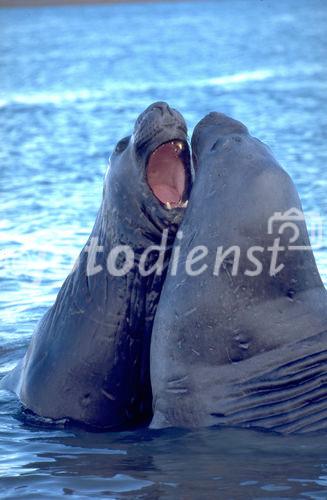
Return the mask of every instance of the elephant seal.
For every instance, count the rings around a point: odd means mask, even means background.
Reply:
[[[181,115],[165,103],[159,102],[152,105],[137,119],[133,135],[119,141],[111,157],[104,183],[103,198],[91,235],[79,258],[79,263],[63,284],[54,304],[37,326],[26,355],[16,368],[2,382],[1,388],[16,392],[25,408],[37,415],[55,420],[69,419],[100,428],[126,427],[145,423],[151,418],[152,400],[149,372],[150,337],[153,319],[160,294],[173,241],[191,189],[192,176],[186,124]],[[161,272],[148,272],[160,253],[158,248],[163,251]],[[166,248],[161,249],[162,233],[167,230]]]
[[[291,179],[274,158],[266,146],[251,135],[243,124],[220,113],[210,113],[197,126],[191,139],[196,176],[186,213],[176,238],[168,272],[153,326],[151,350],[151,375],[154,411],[151,428],[174,426],[189,427],[220,425],[258,428],[284,433],[313,431],[327,428],[327,296],[313,256],[298,194]]]

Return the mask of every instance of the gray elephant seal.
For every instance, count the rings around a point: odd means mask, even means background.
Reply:
[[[24,406],[39,416],[57,419],[67,418],[100,428],[113,428],[144,423],[150,419],[152,398],[149,374],[149,357],[151,328],[175,234],[182,217],[191,186],[191,168],[186,125],[181,115],[166,104],[158,102],[149,107],[137,120],[133,135],[120,141],[112,154],[104,185],[103,200],[91,235],[80,256],[78,268],[66,279],[53,306],[45,315],[36,329],[25,357],[14,370],[3,379],[1,388],[16,392]],[[164,230],[168,230],[167,247],[163,254],[162,272],[146,273],[157,259],[159,250],[144,254],[143,251],[160,244]],[[144,255],[143,264],[143,274],[140,265]],[[123,272],[126,264],[129,272]]]
[[[154,410],[152,428],[172,426],[192,427],[218,425],[260,428],[284,433],[316,431],[327,428],[327,296],[313,256],[299,198],[291,179],[276,161],[267,147],[249,134],[244,125],[222,114],[212,112],[198,124],[191,140],[197,175],[185,217],[180,227],[153,327],[151,351],[151,374]]]

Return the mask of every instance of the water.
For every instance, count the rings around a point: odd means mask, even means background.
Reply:
[[[0,167],[0,375],[11,369],[24,352],[37,321],[52,303],[92,227],[100,201],[103,176],[110,151],[118,139],[129,133],[136,116],[151,102],[164,99],[181,111],[192,129],[199,119],[211,110],[219,110],[245,122],[253,134],[269,144],[296,183],[306,212],[315,212],[327,220],[326,177],[327,4],[324,0],[246,1],[207,2],[1,10],[0,89]],[[65,494],[77,498],[145,498],[149,499],[248,498],[262,499],[327,498],[327,441],[325,436],[301,437],[284,437],[254,432],[215,429],[190,432],[172,430],[160,432],[92,433],[77,429],[51,429],[32,427],[20,420],[19,406],[16,399],[3,391],[0,396],[0,498],[57,498]],[[327,285],[327,247],[323,242],[315,250],[320,271]]]

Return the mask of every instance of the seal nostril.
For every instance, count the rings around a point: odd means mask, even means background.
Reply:
[[[91,394],[89,393],[85,393],[87,394],[84,394],[80,402],[82,407],[87,407],[91,402]]]
[[[215,143],[213,145],[210,150],[212,152],[216,151],[216,150],[221,142],[220,138],[219,140],[218,138]]]
[[[174,116],[173,112],[167,103],[163,102],[159,102],[154,104],[152,109],[158,109],[161,113],[163,117],[165,113],[168,113],[172,116]]]
[[[175,118],[175,114],[173,110],[171,109],[169,105],[167,105],[167,111],[171,116]]]

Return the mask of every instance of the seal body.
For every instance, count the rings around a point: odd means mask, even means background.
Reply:
[[[183,205],[188,196],[191,183],[190,161],[186,125],[181,115],[164,103],[154,103],[137,119],[133,135],[120,141],[111,157],[104,184],[103,199],[93,230],[74,270],[65,281],[54,304],[41,320],[33,336],[26,355],[16,368],[2,380],[1,387],[16,392],[24,406],[39,416],[57,419],[67,418],[100,428],[112,428],[146,423],[151,417],[151,389],[149,375],[149,357],[151,328],[175,234],[183,214]],[[153,245],[160,245],[165,229],[167,233],[167,245],[163,253],[162,273],[141,273],[139,265],[143,252]],[[156,152],[157,180],[164,192],[159,200],[147,179],[147,168],[154,153]],[[148,252],[143,264],[145,270],[152,266],[156,252]],[[165,169],[167,155],[170,159],[168,175]],[[166,146],[164,152],[160,153],[162,144]],[[123,272],[127,263],[129,271]]]
[[[192,427],[218,425],[262,428],[284,433],[313,431],[327,428],[327,296],[313,256],[298,194],[289,176],[276,161],[267,147],[249,134],[244,125],[219,113],[211,113],[197,125],[192,140],[196,177],[186,214],[177,236],[174,249],[153,328],[151,351],[151,374],[154,408],[153,428],[172,426]]]

